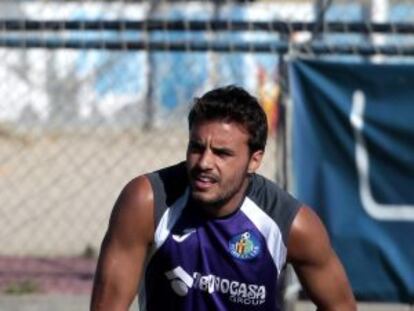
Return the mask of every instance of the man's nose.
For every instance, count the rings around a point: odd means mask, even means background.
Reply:
[[[200,168],[204,170],[211,169],[213,164],[214,158],[212,153],[211,150],[207,149],[205,149],[201,155],[199,159],[199,163],[198,164]]]

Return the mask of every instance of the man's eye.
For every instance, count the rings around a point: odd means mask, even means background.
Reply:
[[[221,157],[229,157],[233,154],[231,152],[224,150],[220,150],[216,152],[217,155]]]
[[[202,152],[204,148],[202,148],[204,147],[198,144],[194,144],[190,143],[189,148],[190,151],[195,152]]]

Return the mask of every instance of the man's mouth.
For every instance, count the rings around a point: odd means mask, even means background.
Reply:
[[[195,174],[197,175],[193,176],[193,183],[196,190],[200,190],[203,191],[207,190],[217,183],[218,179],[214,176],[207,174]]]

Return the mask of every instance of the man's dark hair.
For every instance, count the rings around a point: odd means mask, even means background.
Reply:
[[[194,99],[194,104],[188,116],[189,130],[197,122],[217,120],[228,122],[235,122],[241,124],[247,131],[249,135],[248,145],[251,153],[256,151],[265,149],[268,129],[266,116],[257,99],[242,88],[233,85],[223,87],[214,89],[208,92],[201,97]]]

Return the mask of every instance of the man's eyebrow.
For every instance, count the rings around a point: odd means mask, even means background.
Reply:
[[[189,144],[197,146],[201,146],[205,145],[199,140],[195,139],[190,139],[189,142]]]
[[[232,149],[224,147],[214,147],[213,145],[212,149],[214,152],[227,154],[229,155],[233,155],[234,153],[234,151]]]
[[[229,148],[223,147],[217,146],[219,147],[212,146],[211,149],[216,153],[221,153],[230,155],[234,155],[234,151],[233,150]],[[205,144],[202,142],[196,139],[190,139],[189,141],[189,145],[195,147],[205,147]]]

